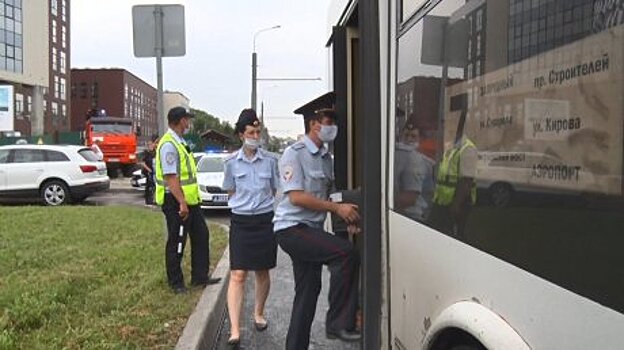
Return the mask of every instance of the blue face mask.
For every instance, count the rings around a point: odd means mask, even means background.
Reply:
[[[338,129],[339,128],[335,125],[321,125],[321,128],[319,134],[319,139],[323,142],[333,142],[337,135]]]

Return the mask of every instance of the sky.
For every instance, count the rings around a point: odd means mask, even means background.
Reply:
[[[241,110],[251,106],[251,54],[254,33],[264,28],[280,25],[280,29],[263,32],[256,37],[256,50],[258,57],[258,78],[321,78],[321,81],[294,81],[288,82],[258,81],[258,110],[263,100],[265,124],[273,136],[294,136],[303,133],[303,121],[291,112],[303,104],[328,91],[328,50],[324,47],[327,40],[327,13],[330,0],[178,0],[185,8],[186,34],[186,55],[182,57],[167,57],[163,59],[164,90],[183,92],[190,100],[191,107],[203,110],[223,120],[235,122]],[[156,88],[156,69],[155,58],[136,58],[133,54],[132,23],[132,6],[139,4],[173,4],[173,1],[149,0],[72,0],[71,5],[71,68],[124,68]]]

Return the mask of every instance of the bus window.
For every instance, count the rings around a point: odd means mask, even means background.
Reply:
[[[398,37],[393,179],[391,204],[392,210],[619,312],[624,312],[624,255],[619,250],[624,244],[624,206],[622,174],[624,167],[624,104],[621,97],[624,92],[624,17],[620,8],[602,0],[474,1],[444,0]]]

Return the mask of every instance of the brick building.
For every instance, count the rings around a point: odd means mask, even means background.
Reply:
[[[93,108],[106,110],[106,115],[133,119],[136,126],[140,128],[142,134],[139,144],[144,143],[150,135],[158,133],[157,118],[157,90],[146,82],[124,69],[114,68],[110,69],[71,69],[72,81],[71,87],[72,105],[72,131],[83,131],[87,112]]]

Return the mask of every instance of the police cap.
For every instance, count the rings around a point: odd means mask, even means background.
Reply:
[[[331,117],[336,118],[336,113],[332,110],[335,104],[336,96],[333,91],[327,93],[320,96],[300,107],[294,111],[295,114],[299,114],[303,116],[305,121],[318,115],[316,114],[323,111],[331,111],[332,115],[327,115]]]
[[[168,113],[167,117],[168,123],[173,124],[171,123],[176,123],[183,118],[186,117],[190,118],[194,118],[194,114],[189,110],[187,108],[180,106],[176,106],[178,107],[171,108]]]
[[[254,109],[243,109],[240,114],[238,120],[235,125],[235,131],[238,133],[244,133],[246,126],[259,126],[260,122]]]

